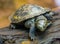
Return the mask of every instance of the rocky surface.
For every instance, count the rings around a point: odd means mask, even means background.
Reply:
[[[36,37],[37,39],[33,41],[32,41],[29,39],[28,30],[24,29],[10,29],[9,26],[4,28],[1,28],[0,33],[0,44],[26,44],[24,43],[29,44],[57,44],[58,43],[59,44],[60,38],[60,19],[58,19],[56,21],[55,19],[52,26],[47,29],[49,30],[47,30],[43,33],[40,35],[40,34]],[[59,18],[60,15],[58,15],[57,18]],[[55,16],[55,18],[56,18],[56,17]],[[40,32],[39,31],[39,33],[40,33]]]

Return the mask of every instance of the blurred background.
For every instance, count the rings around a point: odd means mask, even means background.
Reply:
[[[31,4],[35,4],[40,6],[47,7],[52,9],[57,8],[57,9],[60,8],[59,5],[60,7],[60,0],[0,0],[0,28],[8,26],[10,23],[9,18],[10,14],[11,16],[13,12],[14,12],[20,7],[24,4],[30,3]]]

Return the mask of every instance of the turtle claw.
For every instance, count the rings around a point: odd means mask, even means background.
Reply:
[[[31,37],[31,40],[35,40],[35,37]]]
[[[31,40],[35,40],[36,39],[35,34],[31,33],[30,32],[29,36]]]
[[[35,38],[35,27],[33,27],[30,29],[29,36],[31,40],[35,40],[36,36]]]
[[[11,29],[15,29],[15,26],[11,24],[10,27]]]

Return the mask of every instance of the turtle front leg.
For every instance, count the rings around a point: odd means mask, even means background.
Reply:
[[[31,39],[32,40],[36,39],[35,38],[35,19],[33,18],[34,19],[27,20],[25,23],[25,27],[28,28],[29,28],[29,36]]]
[[[29,38],[30,36],[31,40],[34,40],[36,38],[35,34],[35,30],[36,30],[34,25],[30,27]]]

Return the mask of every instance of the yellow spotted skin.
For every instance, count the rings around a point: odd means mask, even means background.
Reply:
[[[18,17],[17,16],[13,16],[14,19],[18,19]]]

